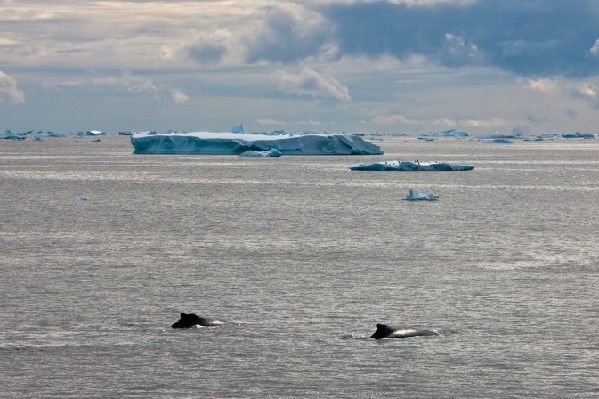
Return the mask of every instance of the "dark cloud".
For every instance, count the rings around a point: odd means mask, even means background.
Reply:
[[[220,63],[227,51],[226,46],[221,44],[199,44],[188,47],[187,51],[190,58],[197,62],[201,64],[207,64],[211,65]]]
[[[279,7],[269,7],[264,12],[263,21],[257,35],[249,37],[244,41],[247,49],[247,61],[251,63],[263,60],[275,62],[293,62],[320,53],[331,33],[327,25],[317,13],[309,12],[303,9],[291,9]]]
[[[586,76],[599,74],[599,58],[588,52],[599,37],[599,8],[594,0],[503,0],[499,1],[480,1],[467,5],[442,5],[418,7],[393,4],[387,2],[343,4],[331,5],[321,10],[334,28],[334,38],[342,54],[362,54],[375,56],[387,53],[402,58],[416,53],[426,55],[445,65],[454,66],[474,63],[492,65],[523,75],[547,75]]]

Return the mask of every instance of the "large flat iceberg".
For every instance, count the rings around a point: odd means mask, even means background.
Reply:
[[[360,163],[352,165],[350,169],[354,171],[465,171],[474,169],[474,165],[442,162],[422,162],[400,161],[378,161],[380,162],[368,163]]]
[[[130,136],[135,154],[197,154],[220,155],[238,155],[246,151],[267,151],[273,149],[280,151],[284,155],[379,155],[384,153],[380,147],[364,140],[361,136],[353,134],[313,134],[293,135],[287,134],[277,135],[226,133],[196,132],[192,133],[169,133],[163,134],[137,133]]]

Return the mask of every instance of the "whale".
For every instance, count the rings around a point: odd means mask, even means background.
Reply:
[[[420,336],[433,336],[440,335],[435,332],[431,330],[421,329],[417,329],[409,327],[392,326],[384,324],[376,324],[376,330],[371,337],[375,339],[392,338],[406,338]]]
[[[209,318],[201,317],[193,313],[181,313],[181,318],[170,327],[175,328],[189,328],[197,326],[210,327],[219,326],[224,324],[224,322],[220,320]]]

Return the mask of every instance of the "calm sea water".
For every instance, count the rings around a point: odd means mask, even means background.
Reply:
[[[566,142],[493,145],[460,141],[421,142],[405,139],[385,140],[383,157],[288,157],[263,159],[211,156],[133,156],[127,138],[111,136],[98,143],[59,139],[36,142],[0,142],[0,397],[302,397],[511,398],[587,398],[599,396],[599,142]],[[405,173],[350,172],[349,164],[377,159],[437,160],[475,163],[473,172]],[[379,322],[438,330],[441,336],[376,341],[367,338]],[[232,321],[226,327],[177,330],[169,328],[183,311]],[[410,186],[437,191],[442,199],[435,203],[412,203],[400,200]]]

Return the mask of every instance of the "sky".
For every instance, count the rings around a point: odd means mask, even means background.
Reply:
[[[418,133],[456,128],[473,133],[506,132],[519,129],[532,133],[574,131],[599,132],[599,1],[595,0],[278,0],[123,1],[105,0],[0,0],[0,129],[73,131],[96,129],[108,131],[143,130],[228,131],[234,123],[243,122],[249,132],[283,129],[293,132],[312,131],[382,133]]]

